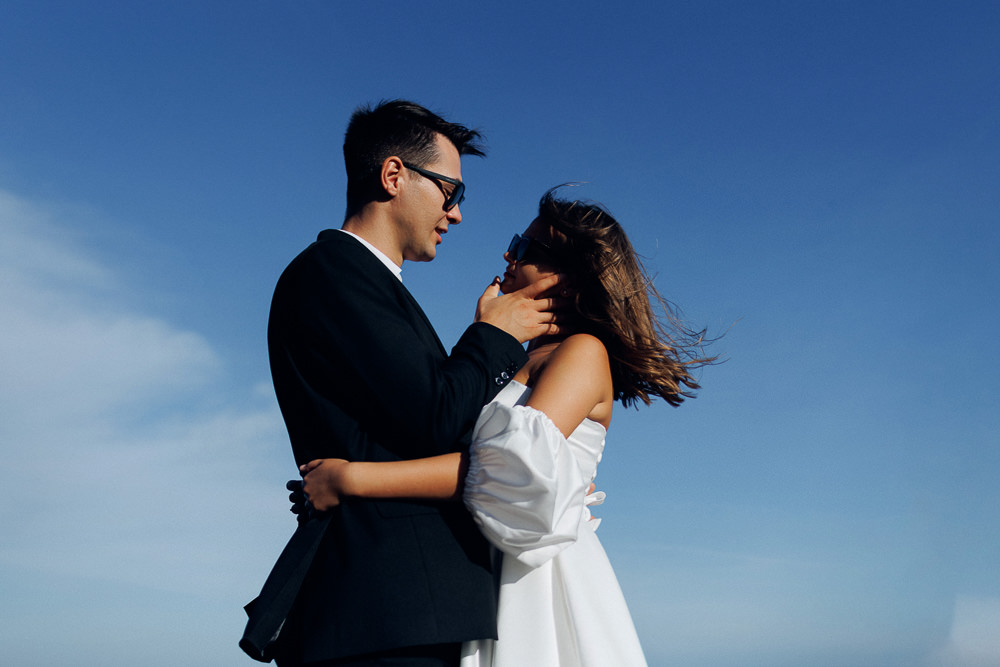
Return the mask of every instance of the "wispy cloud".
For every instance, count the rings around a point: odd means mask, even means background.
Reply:
[[[965,596],[956,596],[953,621],[947,644],[929,660],[929,664],[939,665],[943,667],[993,667],[1000,664],[1000,599]]]
[[[5,618],[30,617],[42,600],[59,599],[58,581],[75,580],[98,591],[105,586],[142,589],[135,599],[115,602],[139,614],[158,605],[149,589],[229,601],[238,620],[239,605],[252,596],[293,525],[280,486],[292,466],[283,426],[265,379],[259,387],[230,386],[223,363],[205,334],[179,328],[147,308],[136,309],[125,285],[128,279],[88,250],[78,220],[58,210],[0,191],[0,445],[5,460],[0,470],[0,558],[4,572],[0,580],[22,592],[4,595]],[[32,644],[30,623],[25,623],[23,643]],[[256,530],[248,535],[249,516]]]

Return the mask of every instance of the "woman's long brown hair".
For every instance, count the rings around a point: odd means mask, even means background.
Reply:
[[[598,337],[609,351],[615,399],[630,407],[640,400],[648,405],[656,395],[676,407],[701,387],[690,372],[694,368],[713,363],[717,358],[704,356],[705,330],[695,331],[682,324],[674,306],[661,297],[646,272],[621,226],[607,210],[598,204],[555,198],[557,186],[544,194],[539,203],[539,220],[549,232],[549,238],[535,239],[550,246],[555,267],[569,275],[576,313],[582,318],[581,329]],[[654,306],[663,313],[659,318],[654,313]]]

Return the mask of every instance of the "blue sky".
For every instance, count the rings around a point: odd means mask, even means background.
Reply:
[[[664,404],[616,413],[598,482],[608,494],[600,534],[619,575],[651,665],[793,667],[983,666],[1000,664],[1000,432],[997,286],[1000,243],[1000,7],[994,3],[860,2],[469,3],[209,2],[9,2],[0,6],[0,482],[0,637],[8,664],[250,665],[236,645],[250,600],[293,528],[282,485],[295,471],[270,386],[264,331],[271,290],[282,268],[323,228],[340,226],[344,203],[340,143],[349,113],[360,103],[396,97],[411,98],[487,134],[489,158],[465,160],[464,222],[449,233],[434,263],[404,266],[404,278],[449,346],[459,338],[512,233],[528,225],[541,192],[560,182],[586,182],[574,193],[603,203],[622,221],[661,291],[696,325],[725,336],[712,348],[728,361],[703,371],[701,396],[675,410]]]

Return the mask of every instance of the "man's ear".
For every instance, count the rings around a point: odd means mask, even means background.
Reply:
[[[405,177],[401,176],[404,169],[402,161],[398,156],[389,156],[383,161],[380,174],[380,182],[383,189],[388,196],[392,198],[398,195],[400,188],[400,183]]]

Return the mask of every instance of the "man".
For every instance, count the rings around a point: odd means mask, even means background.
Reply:
[[[381,461],[430,456],[463,449],[480,410],[510,379],[527,359],[521,343],[556,330],[549,299],[534,299],[555,281],[500,297],[495,282],[480,299],[475,320],[448,356],[419,306],[400,282],[403,261],[431,261],[450,226],[461,222],[461,154],[482,155],[476,132],[446,121],[412,102],[394,101],[354,112],[345,137],[344,151],[348,180],[346,219],[341,230],[327,230],[286,268],[275,290],[267,334],[274,385],[298,465],[317,458]],[[457,665],[461,641],[495,636],[496,589],[489,548],[461,503],[413,502],[346,499],[335,511],[300,528],[282,555],[257,602],[241,646],[259,660],[275,656],[279,665]],[[280,614],[269,627],[258,617],[296,599],[286,622]],[[274,639],[278,641],[263,651],[259,645]]]

